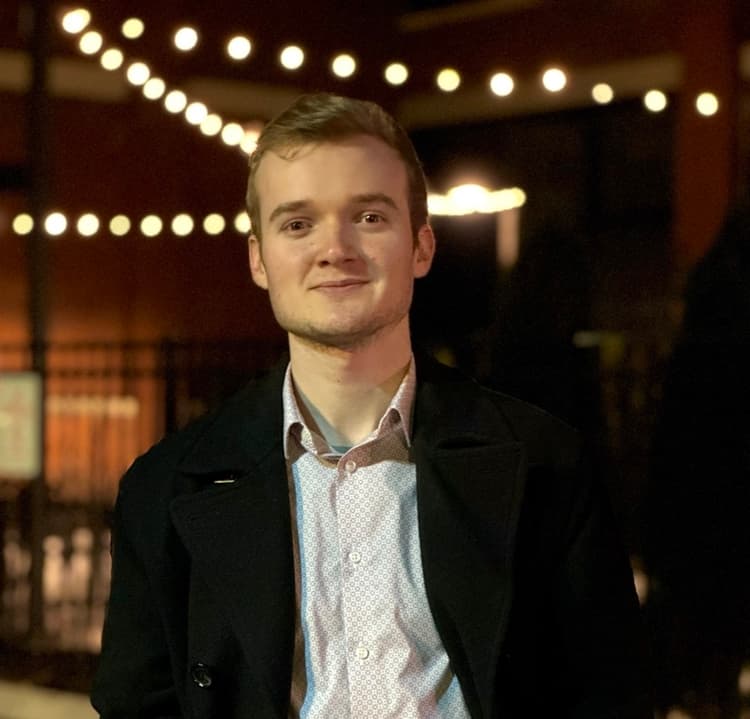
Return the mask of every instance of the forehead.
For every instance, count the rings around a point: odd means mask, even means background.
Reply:
[[[397,200],[406,200],[407,186],[407,172],[403,160],[395,150],[378,138],[367,135],[357,135],[346,139],[294,145],[277,151],[268,150],[260,162],[256,176],[256,191],[261,201],[312,198],[325,195],[360,194],[371,192],[388,192]]]

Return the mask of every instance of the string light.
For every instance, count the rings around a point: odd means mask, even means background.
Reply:
[[[109,225],[109,229],[112,234],[116,236],[124,236],[131,230],[131,221],[126,215],[118,214],[111,219]]]
[[[225,124],[221,131],[221,138],[224,143],[229,146],[236,146],[241,144],[245,134],[243,127],[237,123],[232,122]]]
[[[251,229],[251,225],[249,217],[246,211],[241,211],[235,216],[234,221],[234,226],[236,231],[241,234],[248,234]]]
[[[78,34],[91,24],[91,14],[83,8],[77,8],[64,14],[61,20],[62,29],[69,34]],[[226,42],[226,52],[233,60],[245,60],[252,52],[252,42],[244,35],[234,35]],[[176,31],[173,37],[175,47],[183,51],[194,49],[199,41],[199,32],[195,27],[183,26]],[[302,48],[296,45],[288,45],[282,49],[278,59],[286,69],[296,70],[305,62],[305,54]],[[567,74],[559,68],[553,67],[543,72],[542,83],[549,92],[559,92],[568,85]],[[495,73],[490,80],[490,90],[497,96],[506,96],[515,90],[513,77],[506,73]],[[443,68],[436,77],[437,86],[444,92],[453,92],[461,85],[461,78],[458,72],[451,68]],[[349,78],[357,69],[357,63],[352,55],[342,54],[333,59],[332,70],[341,79]],[[394,86],[405,84],[410,74],[406,66],[399,62],[393,62],[386,67],[383,74],[385,81]],[[79,41],[79,48],[84,54],[93,55],[98,53],[104,43],[101,34],[92,29],[82,35]],[[145,26],[141,18],[131,17],[122,22],[121,32],[127,39],[136,39],[145,32]],[[699,113],[709,116],[718,112],[719,99],[711,93],[704,93],[696,101],[696,108]],[[125,57],[118,48],[109,48],[100,58],[101,66],[108,70],[115,70],[122,66]],[[592,88],[591,95],[595,103],[604,104],[612,101],[615,93],[607,83],[599,83]],[[167,109],[174,114],[182,112],[189,101],[178,95],[170,98]],[[652,95],[644,103],[652,112],[657,112],[667,106],[658,96]],[[148,99],[158,99],[165,92],[161,84],[153,84],[143,92]],[[216,121],[212,120],[206,124],[195,122],[208,137],[218,134]],[[149,81],[137,76],[135,84],[143,84]]]
[[[91,18],[90,12],[88,10],[81,8],[69,11],[62,18],[61,24],[64,30],[68,33],[73,34],[77,34],[84,30],[89,25]]]
[[[599,104],[608,104],[614,99],[614,92],[611,86],[606,83],[598,83],[592,88],[591,95],[595,102]]]
[[[295,70],[300,68],[304,62],[305,56],[304,51],[298,46],[294,45],[290,45],[283,48],[280,54],[280,64],[286,69],[291,70]]]
[[[191,102],[185,110],[185,117],[189,124],[196,125],[201,125],[208,115],[208,110],[205,104],[201,102]]]
[[[649,90],[644,96],[643,101],[646,108],[650,111],[656,113],[663,111],[667,107],[668,101],[667,96],[661,90]]]
[[[246,36],[237,35],[234,36],[227,42],[226,51],[231,59],[239,61],[245,60],[250,54],[252,49],[252,45],[250,41]]]
[[[79,234],[84,237],[90,237],[96,234],[99,230],[100,226],[100,222],[97,216],[92,213],[87,213],[80,216],[76,224],[76,227]]]
[[[697,96],[695,103],[696,108],[699,114],[708,117],[715,115],[719,109],[719,102],[717,96],[711,92],[703,92]]]
[[[171,114],[185,113],[185,120],[192,125],[197,126],[204,135],[209,137],[221,134],[221,138],[227,146],[238,146],[249,155],[256,147],[259,130],[251,129],[247,131],[237,123],[229,122],[225,124],[219,115],[211,112],[205,104],[199,101],[190,102],[186,94],[180,90],[174,89],[164,95],[167,89],[165,81],[157,77],[151,77],[151,69],[144,62],[136,61],[129,64],[125,73],[126,81],[135,86],[141,86],[144,97],[150,100],[158,100],[164,96],[164,107]],[[175,32],[175,43],[186,50],[197,42],[198,34],[194,28],[186,26]],[[109,69],[116,69],[124,63],[124,54],[116,48],[109,48],[100,59],[101,65]],[[128,18],[121,27],[123,34],[133,39],[144,31],[143,22],[136,18]],[[285,49],[284,59],[289,67],[300,66],[305,55],[298,46],[290,46]],[[96,45],[102,42],[100,34],[92,30],[79,40],[81,51],[91,52]],[[251,46],[249,40],[243,36],[234,36],[231,49],[238,58],[249,53]],[[62,20],[69,28],[74,29],[72,16]],[[75,27],[83,26],[83,21],[79,18]]]
[[[182,237],[189,235],[194,230],[194,222],[191,216],[185,213],[181,213],[174,217],[171,223],[172,232],[176,235]]]
[[[196,100],[191,101],[181,90],[171,90],[164,98],[164,108],[173,115],[185,112],[186,121],[199,128],[206,137],[220,136],[225,144],[233,147],[239,145],[247,155],[254,150],[256,141],[254,133],[245,131],[238,123],[226,122],[203,103]],[[126,78],[132,85],[141,86],[144,97],[150,100],[162,99],[167,89],[165,81],[151,75],[151,70],[144,62],[132,62],[126,69]],[[80,7],[67,13],[60,19],[63,30],[70,34],[78,34],[91,25],[91,14]],[[234,35],[226,43],[225,50],[231,59],[242,60],[249,56],[253,47],[249,38],[244,35]],[[296,70],[305,63],[305,52],[299,45],[289,45],[280,50],[279,61],[285,69]],[[568,78],[564,71],[556,67],[549,67],[542,75],[543,86],[550,92],[559,92],[568,86]],[[199,40],[199,31],[193,27],[185,26],[178,29],[172,37],[176,48],[186,51],[195,48]],[[357,62],[352,55],[343,52],[332,60],[331,69],[339,78],[346,79],[357,71]],[[502,72],[492,75],[489,84],[490,91],[501,98],[510,94],[515,90],[514,79],[509,73]],[[453,68],[445,67],[436,76],[436,83],[444,93],[454,92],[462,83],[461,75]],[[79,48],[83,54],[93,55],[98,53],[103,44],[103,36],[92,27],[79,38]],[[385,67],[383,74],[385,81],[394,86],[403,85],[409,77],[409,69],[402,62],[392,62]],[[120,49],[112,47],[102,52],[99,62],[106,70],[115,70],[123,66],[126,58]],[[704,115],[709,116],[718,112],[719,100],[713,93],[703,93],[696,100],[696,110]],[[145,25],[140,18],[130,17],[121,24],[121,32],[127,39],[136,39],[145,32]],[[659,91],[650,91],[644,98],[644,105],[654,113],[666,108],[667,97]],[[594,101],[601,104],[610,103],[614,96],[612,88],[606,83],[599,83],[592,88],[591,95]]]
[[[493,93],[498,96],[503,97],[510,95],[513,91],[514,87],[514,80],[508,73],[500,72],[493,75],[490,80],[490,88]]]
[[[216,136],[221,132],[223,125],[222,118],[217,114],[211,112],[203,121],[200,126],[200,131],[207,136]]]
[[[545,89],[553,93],[559,92],[565,88],[567,84],[567,77],[564,71],[559,68],[554,67],[546,69],[542,76],[542,83]]]
[[[142,92],[145,97],[150,100],[158,100],[163,96],[166,90],[166,84],[160,77],[152,77],[143,85]]]
[[[175,237],[185,237],[195,232],[196,220],[188,213],[178,213],[168,222],[153,212],[135,221],[143,236],[150,238],[160,235],[167,226]],[[102,222],[96,214],[91,212],[80,215],[74,225],[74,229],[80,237],[89,238],[100,232],[103,223],[107,226],[110,234],[115,237],[122,237],[131,232],[134,221],[125,214],[116,214],[107,222]],[[211,213],[205,216],[200,224],[206,235],[216,236],[224,232],[230,223],[238,233],[246,234],[250,233],[250,220],[246,211],[242,210],[229,219],[220,213]],[[44,231],[51,236],[63,235],[69,228],[68,217],[62,212],[56,211],[47,215],[43,222]],[[28,235],[34,228],[33,218],[27,213],[20,213],[14,217],[11,225],[14,233],[19,236]]]
[[[79,48],[84,54],[93,55],[99,52],[103,44],[103,37],[99,32],[91,30],[82,35],[79,41]]]
[[[175,32],[173,40],[175,47],[182,52],[187,52],[194,49],[198,42],[198,34],[194,27],[185,26],[180,28]]]
[[[206,233],[210,235],[216,235],[220,234],[225,230],[226,222],[223,216],[217,213],[211,213],[204,218],[203,224],[203,228]]]
[[[62,234],[66,231],[68,223],[66,216],[60,212],[52,212],[44,219],[44,228],[47,233],[52,236],[58,236]]]
[[[33,230],[34,224],[33,218],[27,213],[18,214],[13,220],[12,225],[13,232],[18,235],[27,235]]]
[[[142,234],[147,237],[156,237],[162,232],[163,224],[161,218],[156,215],[148,215],[142,219],[140,223],[140,229]]]
[[[245,129],[244,136],[240,145],[241,150],[249,155],[256,149],[260,133],[260,130],[256,129]]]
[[[356,70],[356,60],[349,54],[343,53],[338,55],[332,60],[331,67],[332,70],[335,75],[343,79],[351,77]]]
[[[187,98],[184,92],[177,90],[172,90],[165,96],[164,105],[168,112],[175,114],[181,113],[185,108],[187,104]]]
[[[458,72],[452,68],[445,68],[439,72],[436,78],[436,82],[440,90],[447,92],[453,92],[460,86],[461,78]]]
[[[105,70],[112,71],[119,69],[123,65],[124,59],[123,53],[118,48],[109,48],[102,53],[99,60],[101,65]]]
[[[124,37],[131,40],[139,39],[144,32],[145,26],[142,20],[136,17],[131,17],[124,21],[121,27],[121,32]]]
[[[408,68],[403,64],[399,62],[392,62],[384,69],[384,77],[388,83],[395,86],[399,86],[405,83],[408,78],[409,74]]]
[[[129,83],[135,86],[142,86],[147,82],[150,76],[150,69],[144,62],[133,62],[128,67],[126,73],[126,77]]]

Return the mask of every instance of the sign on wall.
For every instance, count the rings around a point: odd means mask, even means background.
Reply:
[[[40,374],[32,372],[0,372],[0,478],[23,480],[32,480],[41,473],[41,446],[42,431],[41,402],[42,384]]]

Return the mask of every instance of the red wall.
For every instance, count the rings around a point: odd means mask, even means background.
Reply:
[[[181,339],[235,338],[279,336],[264,293],[253,285],[247,268],[246,239],[229,225],[222,235],[211,237],[198,230],[185,239],[166,232],[156,238],[144,238],[136,228],[120,239],[102,230],[93,238],[83,239],[70,229],[63,236],[49,239],[48,337],[54,341],[176,338]],[[56,100],[51,105],[51,167],[50,206],[74,217],[91,210],[105,220],[120,211],[136,218],[155,212],[168,222],[177,212],[188,212],[198,221],[211,211],[232,218],[243,206],[246,157],[215,139],[206,138],[180,118],[169,115],[155,105],[136,97],[124,106]],[[17,341],[27,328],[28,274],[24,246],[27,240],[11,233],[12,217],[26,206],[23,193],[0,193],[0,341]],[[24,104],[22,96],[0,94],[0,165],[24,161]]]

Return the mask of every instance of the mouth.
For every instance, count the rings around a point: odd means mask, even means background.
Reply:
[[[361,286],[367,283],[367,280],[362,278],[344,278],[344,279],[325,281],[313,286],[312,289],[317,290],[341,290]]]

